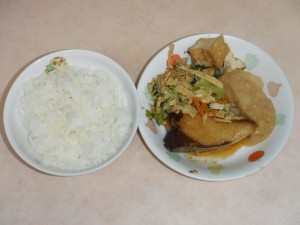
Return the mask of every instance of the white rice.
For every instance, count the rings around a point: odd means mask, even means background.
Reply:
[[[66,170],[77,171],[87,169],[97,165],[102,162],[108,160],[120,147],[127,138],[130,128],[131,121],[126,105],[126,97],[122,92],[122,88],[120,82],[106,71],[102,70],[92,71],[85,69],[72,66],[63,66],[52,72],[47,75],[44,74],[25,83],[24,86],[25,95],[20,99],[20,112],[23,124],[27,132],[28,141],[32,148],[35,155],[40,161],[45,166],[59,170]]]

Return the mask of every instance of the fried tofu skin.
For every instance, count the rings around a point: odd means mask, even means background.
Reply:
[[[224,37],[225,36],[221,35],[215,38],[202,38],[197,41],[193,46],[189,48],[189,51],[191,55],[192,63],[194,64],[203,65],[208,67],[213,66],[218,68],[222,67],[225,59],[230,50],[227,44],[224,40]]]
[[[263,91],[263,82],[261,78],[248,72],[239,70],[235,70],[224,74],[221,79],[224,85],[227,95],[235,102],[242,113],[244,115],[250,120],[254,122],[257,126],[255,131],[248,140],[246,144],[251,146],[261,142],[267,138],[270,134],[275,126],[276,118],[276,114],[275,109],[271,100],[267,97]]]

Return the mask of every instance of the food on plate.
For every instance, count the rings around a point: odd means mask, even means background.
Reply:
[[[234,121],[230,123],[220,122],[217,121],[212,118],[207,118],[204,122],[200,114],[198,114],[193,118],[187,114],[179,115],[173,114],[169,116],[169,122],[172,123],[171,128],[168,132],[164,140],[167,147],[167,149],[173,149],[176,151],[205,151],[214,149],[218,149],[230,146],[242,140],[252,134],[255,130],[256,125],[252,121],[242,120]]]
[[[242,114],[246,116],[248,120],[253,121],[257,126],[256,131],[252,134],[247,142],[248,145],[253,145],[258,143],[266,139],[273,129],[275,125],[276,115],[275,109],[271,100],[267,98],[263,91],[263,82],[261,78],[248,72],[236,70],[225,74],[221,77],[221,79],[227,91],[227,94],[231,96],[230,98],[236,103]]]
[[[190,53],[193,65],[194,64],[203,65],[207,67],[213,66],[218,67],[222,67],[225,58],[230,51],[230,50],[227,44],[224,40],[224,37],[225,36],[221,35],[216,38],[202,38],[198,40],[195,44],[188,49]]]
[[[126,139],[126,134],[130,131],[131,118],[125,106],[126,98],[123,92],[121,84],[118,80],[107,71],[101,69],[93,71],[89,69],[76,67],[63,64],[48,73],[31,79],[24,84],[24,95],[20,100],[20,114],[22,122],[27,134],[27,138],[32,150],[32,154],[36,160],[47,167],[58,170],[71,171],[78,171],[91,168],[112,157]]]
[[[148,85],[148,90],[152,97],[153,103],[150,108],[150,110],[146,110],[146,114],[149,119],[155,119],[158,125],[162,125],[166,127],[167,134],[164,139],[165,147],[171,151],[207,151],[215,149],[222,149],[247,138],[246,145],[254,145],[266,139],[272,131],[275,125],[275,116],[276,112],[271,100],[267,98],[263,91],[263,83],[261,78],[249,72],[244,71],[246,67],[244,62],[240,59],[234,56],[225,40],[223,34],[217,37],[213,38],[201,38],[192,46],[188,48],[188,52],[191,58],[191,64],[188,63],[188,57],[181,57],[177,54],[174,54],[174,45],[170,44],[168,54],[167,67],[163,74],[156,75]]]

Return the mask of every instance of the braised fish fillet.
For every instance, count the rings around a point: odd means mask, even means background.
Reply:
[[[179,130],[192,140],[203,145],[208,147],[211,146],[215,146],[227,144],[232,144],[237,142],[249,136],[254,132],[256,127],[255,124],[250,121],[244,121],[222,122],[216,121],[212,118],[208,118],[203,122],[201,115],[197,114],[195,118],[185,114],[181,118],[178,122],[178,126]]]

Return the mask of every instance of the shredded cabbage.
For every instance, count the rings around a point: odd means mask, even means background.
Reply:
[[[164,73],[155,77],[147,85],[149,93],[152,97],[153,103],[150,110],[146,110],[146,115],[150,120],[154,118],[158,125],[165,125],[169,114],[172,113],[181,114],[188,114],[193,118],[198,112],[203,116],[209,116],[222,121],[227,121],[245,119],[241,114],[237,112],[236,107],[226,99],[226,93],[222,82],[218,79],[221,75],[221,71],[220,68],[209,67],[209,68],[202,65],[188,65],[187,60],[179,59],[175,64],[171,64],[170,57],[172,58],[174,46],[170,45],[168,57],[168,65]]]

